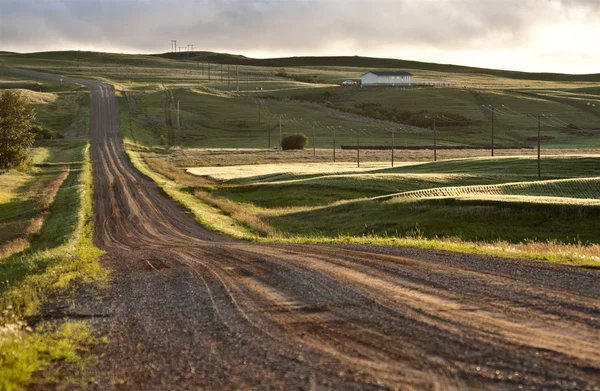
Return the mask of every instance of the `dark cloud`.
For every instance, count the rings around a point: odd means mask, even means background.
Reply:
[[[33,50],[79,48],[100,48],[140,52],[168,51],[171,39],[177,39],[181,46],[193,43],[198,50],[224,50],[241,53],[278,52],[305,54],[315,53],[322,54],[340,47],[362,54],[388,50],[396,52],[415,47],[463,51],[496,48],[501,49],[527,47],[532,33],[540,25],[552,23],[573,13],[584,14],[593,22],[600,19],[600,2],[593,0],[383,0],[379,1],[357,0],[223,0],[219,1],[199,0],[166,1],[162,0],[0,0],[0,50]]]

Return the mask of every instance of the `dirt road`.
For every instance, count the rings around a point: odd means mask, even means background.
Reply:
[[[108,85],[86,82],[92,92],[91,151],[94,173],[96,244],[107,251],[106,264],[115,270],[108,317],[109,343],[101,348],[102,358],[94,373],[93,389],[192,389],[417,390],[511,389],[542,390],[600,390],[600,275],[597,271],[469,255],[399,248],[386,248],[256,244],[226,239],[200,226],[189,213],[162,193],[153,182],[139,174],[129,163],[120,139],[118,111],[113,89]]]

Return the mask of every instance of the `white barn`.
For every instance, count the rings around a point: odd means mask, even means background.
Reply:
[[[366,73],[361,76],[361,82],[362,86],[413,86],[413,76],[411,73],[402,71],[371,71]]]

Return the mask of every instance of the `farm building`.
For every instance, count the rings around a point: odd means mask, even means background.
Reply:
[[[412,86],[413,82],[413,76],[411,73],[402,71],[371,71],[366,73],[361,76],[361,82],[362,86]]]

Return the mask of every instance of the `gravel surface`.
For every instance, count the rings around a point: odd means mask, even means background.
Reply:
[[[289,390],[467,390],[600,390],[600,289],[597,271],[498,258],[404,248],[263,244],[230,240],[204,229],[180,206],[168,198],[155,184],[137,172],[128,161],[120,138],[118,110],[112,87],[102,83],[84,82],[92,91],[91,154],[94,170],[96,244],[108,252],[103,262],[114,270],[111,293],[104,302],[109,343],[99,348],[100,362],[91,375],[95,379],[87,387],[91,389],[232,390],[276,389]],[[25,72],[36,77],[53,77]]]

